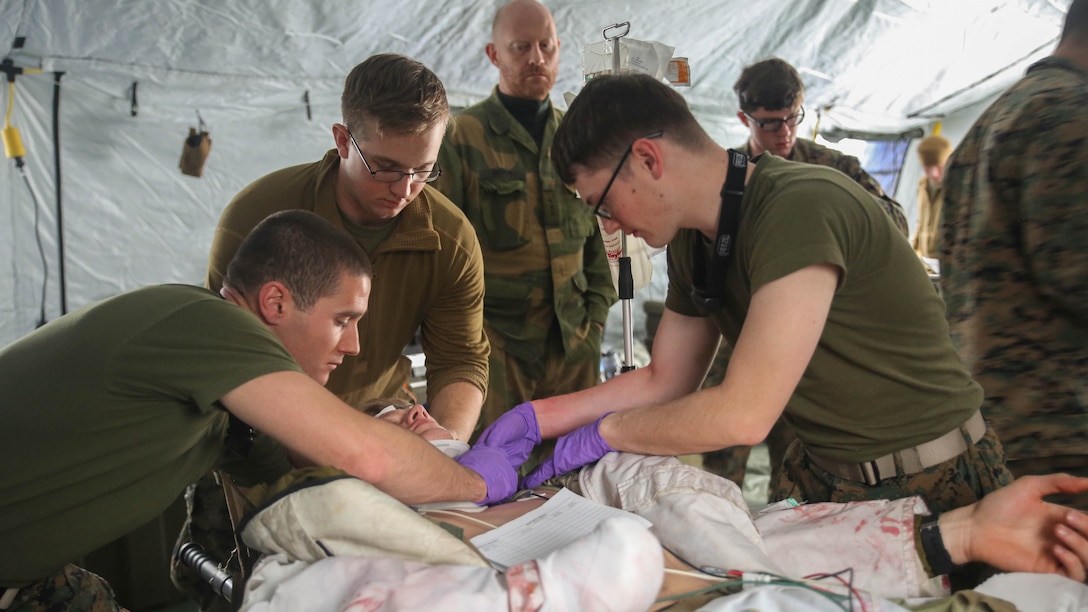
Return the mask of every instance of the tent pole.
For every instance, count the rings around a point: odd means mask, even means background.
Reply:
[[[633,322],[632,307],[634,287],[631,259],[628,254],[626,233],[621,233],[621,256],[619,260],[618,283],[618,295],[621,305],[624,351],[623,364],[620,371],[625,372],[635,369],[633,353]],[[602,33],[606,40],[612,40],[612,75],[621,75],[620,44],[620,38],[629,33],[630,25],[629,21],[608,26]],[[626,28],[622,31],[610,36],[608,32],[620,28]]]

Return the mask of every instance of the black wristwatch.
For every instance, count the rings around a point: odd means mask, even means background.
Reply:
[[[919,530],[923,550],[930,568],[935,575],[944,575],[949,573],[955,566],[945,545],[939,526],[939,514],[933,514],[922,519]]]

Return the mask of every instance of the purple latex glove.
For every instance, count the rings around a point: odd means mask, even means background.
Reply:
[[[455,459],[458,463],[480,475],[487,487],[486,497],[481,501],[476,503],[481,506],[490,505],[504,501],[517,491],[518,477],[517,471],[508,462],[505,455],[501,450],[485,446],[476,445]]]
[[[527,460],[533,448],[542,441],[535,410],[531,403],[526,402],[518,405],[502,415],[482,432],[477,441],[475,446],[488,446],[502,451],[513,468],[517,469]]]
[[[600,423],[610,413],[606,413],[596,421],[576,429],[557,439],[554,454],[524,478],[523,488],[534,488],[554,477],[598,460],[607,453],[616,451],[603,438],[600,433]]]

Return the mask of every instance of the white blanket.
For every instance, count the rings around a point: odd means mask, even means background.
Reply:
[[[947,594],[946,581],[926,577],[914,548],[914,516],[927,510],[919,498],[846,504],[772,505],[752,519],[735,484],[669,458],[613,453],[582,472],[579,479],[585,497],[639,514],[654,523],[653,531],[662,544],[696,566],[770,573],[793,578],[851,570],[854,589],[867,592],[867,609],[901,610],[888,600],[939,597]],[[274,610],[550,610],[531,598],[507,596],[506,577],[492,569],[475,550],[408,508],[358,479],[346,478],[295,492],[276,501],[246,524],[242,539],[265,554],[247,584],[243,610],[267,612]],[[1022,609],[1085,609],[1088,605],[1088,587],[1054,575],[1008,574],[993,579],[977,590],[1022,605]],[[702,609],[708,612],[749,609],[823,609],[831,600],[792,588],[769,586],[713,601]],[[653,565],[631,571],[635,580]]]

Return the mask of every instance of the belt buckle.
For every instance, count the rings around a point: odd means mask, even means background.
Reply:
[[[864,481],[868,486],[876,486],[881,480],[880,473],[876,460],[864,462],[858,464]]]

